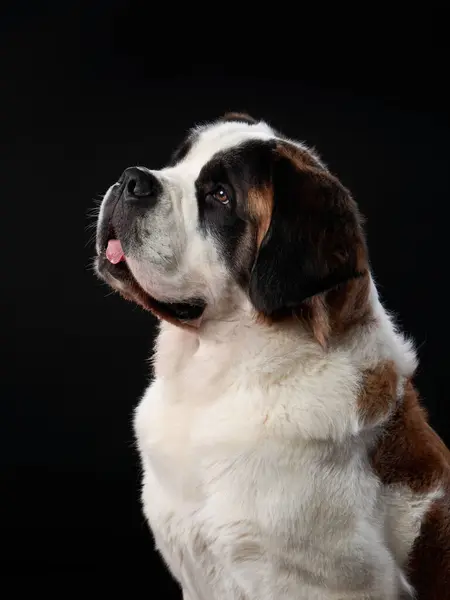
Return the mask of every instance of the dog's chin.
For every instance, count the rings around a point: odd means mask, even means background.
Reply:
[[[206,307],[206,303],[202,299],[194,298],[182,302],[174,301],[162,301],[158,300],[146,292],[139,284],[131,272],[125,261],[114,264],[110,263],[105,256],[99,255],[96,261],[96,269],[98,276],[116,291],[120,293],[124,298],[137,304],[146,310],[151,312],[160,319],[171,322],[175,324],[194,324],[198,323],[202,316]]]

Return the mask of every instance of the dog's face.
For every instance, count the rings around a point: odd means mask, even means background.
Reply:
[[[112,288],[163,318],[180,325],[199,322],[200,317],[213,318],[232,310],[244,299],[258,312],[270,317],[295,311],[310,299],[359,276],[366,267],[365,247],[357,208],[347,191],[310,150],[279,135],[265,123],[244,115],[228,115],[214,123],[192,130],[167,167],[158,171],[142,167],[129,167],[106,194],[101,206],[97,228],[97,272]]]

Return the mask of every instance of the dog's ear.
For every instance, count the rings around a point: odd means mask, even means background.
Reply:
[[[328,320],[325,293],[349,281],[367,274],[367,256],[360,215],[355,202],[341,183],[310,155],[302,151],[296,152],[284,145],[279,144],[273,151],[272,171],[269,185],[258,194],[258,198],[249,198],[253,208],[252,213],[258,215],[258,250],[251,274],[249,291],[251,300],[258,312],[268,317],[312,311],[317,335],[325,343]]]

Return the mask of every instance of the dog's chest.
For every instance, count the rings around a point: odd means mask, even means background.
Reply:
[[[264,427],[264,412],[262,400],[250,392],[236,386],[208,382],[208,373],[202,378],[201,374],[191,379],[180,376],[171,381],[156,379],[147,390],[136,412],[135,428],[140,450],[148,464],[167,491],[188,502],[200,497],[204,486],[214,477],[220,464],[233,459],[233,455],[242,454],[254,444]]]
[[[206,368],[203,378],[192,379],[179,376],[171,381],[156,379],[147,390],[136,412],[135,430],[144,469],[142,499],[144,513],[152,529],[156,543],[175,577],[186,586],[196,590],[195,598],[211,598],[211,593],[198,591],[199,582],[207,572],[215,573],[214,578],[225,588],[233,584],[220,574],[220,567],[212,557],[205,541],[212,533],[211,529],[218,525],[220,518],[233,519],[233,506],[239,506],[239,493],[248,494],[248,481],[244,458],[255,448],[264,432],[264,420],[263,399],[238,386],[222,382],[214,387],[209,384],[215,377],[213,371]],[[239,598],[239,594],[229,592],[230,596]],[[242,513],[235,518],[242,518]]]
[[[151,469],[166,492],[185,503],[201,501],[205,494],[212,494],[214,486],[229,485],[224,475],[233,467],[235,475],[243,478],[243,485],[253,488],[261,483],[262,472],[274,478],[292,443],[307,479],[317,456],[302,450],[308,439],[321,439],[326,445],[333,435],[343,436],[354,432],[355,424],[352,389],[357,381],[353,370],[344,358],[338,356],[317,362],[309,369],[306,352],[301,360],[296,355],[296,349],[273,345],[270,350],[257,339],[245,344],[211,344],[197,349],[189,337],[178,345],[163,336],[159,341],[156,375],[137,408],[135,419],[135,431],[140,451],[147,468]],[[301,481],[300,465],[290,464],[288,470],[295,472],[296,481]],[[256,473],[249,456],[254,463],[265,467]],[[327,411],[327,419],[322,418]]]

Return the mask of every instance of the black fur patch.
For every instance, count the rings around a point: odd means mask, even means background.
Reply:
[[[202,299],[190,299],[189,302],[177,303],[160,302],[153,298],[151,300],[152,305],[162,313],[181,321],[187,321],[194,320],[200,317],[205,310],[206,304]]]
[[[243,239],[251,235],[251,221],[247,207],[247,196],[251,187],[260,187],[270,180],[271,156],[274,143],[256,140],[252,140],[234,148],[216,154],[202,169],[196,182],[196,188],[199,210],[200,226],[206,231],[212,233],[219,243],[226,262],[235,277],[242,283],[248,282],[252,263],[256,252],[255,241],[251,240],[250,249]],[[210,195],[221,184],[227,190],[231,204],[224,206]]]

